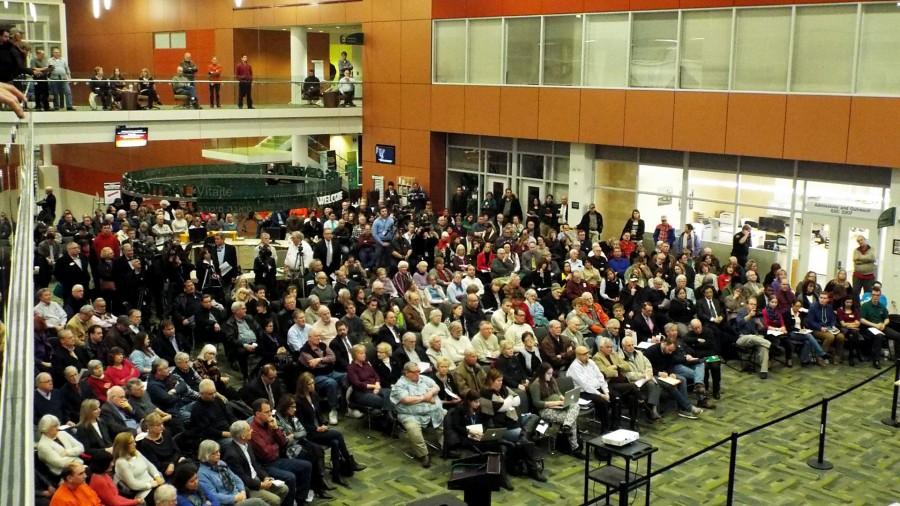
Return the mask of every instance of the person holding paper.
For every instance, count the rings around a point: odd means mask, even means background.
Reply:
[[[692,356],[704,359],[715,356],[720,354],[718,343],[712,331],[703,325],[701,321],[695,318],[689,322],[689,329],[685,336],[683,341],[684,347]],[[720,398],[721,375],[721,360],[714,361],[706,361],[703,383],[707,385],[708,378],[711,376],[713,396],[716,400]]]
[[[761,335],[764,325],[757,311],[757,303],[755,298],[747,302],[746,308],[741,310],[731,323],[739,337],[735,343],[737,347],[754,349],[758,356],[760,367],[760,379],[766,379],[768,375],[768,368],[769,350],[771,343]],[[830,316],[834,317],[833,312]]]
[[[583,460],[585,456],[582,452],[582,446],[579,441],[576,423],[580,408],[577,402],[566,407],[563,395],[559,388],[559,384],[554,376],[554,368],[551,363],[545,361],[541,365],[534,381],[529,385],[529,393],[533,406],[542,419],[561,425],[561,432],[568,435],[569,443],[568,453],[574,457]]]
[[[801,365],[805,366],[811,364],[810,355],[814,355],[816,364],[822,367],[826,366],[827,362],[824,358],[826,354],[818,342],[813,336],[811,330],[805,328],[804,323],[806,314],[803,310],[801,301],[796,300],[792,305],[790,310],[783,314],[783,320],[791,343],[801,345],[800,355]],[[770,299],[775,299],[774,295]]]
[[[900,333],[888,326],[890,322],[887,308],[881,303],[882,293],[881,286],[877,283],[872,289],[870,299],[861,305],[861,318],[862,330],[859,335],[863,340],[871,341],[872,358],[874,367],[880,368],[882,341],[885,336],[894,342],[895,353],[900,342]]]
[[[625,336],[621,342],[621,347],[616,355],[625,365],[619,369],[628,381],[638,388],[643,396],[650,421],[654,422],[661,418],[658,408],[662,389],[654,378],[652,365],[640,351],[636,349],[634,336]],[[596,354],[593,360],[597,361]]]
[[[807,313],[806,322],[807,327],[813,331],[813,336],[822,342],[823,348],[831,357],[834,364],[840,364],[843,349],[845,340],[845,335],[839,331],[835,314],[833,307],[829,302],[829,296],[826,292],[819,295],[817,302],[812,305]]]
[[[652,345],[644,351],[644,356],[651,365],[655,377],[654,381],[666,392],[673,396],[679,408],[678,416],[689,419],[697,419],[699,415],[703,413],[703,409],[692,405],[688,397],[686,379],[674,373],[674,367],[676,363],[674,354],[677,348],[677,339],[666,337],[660,342]],[[628,346],[633,348],[633,344]]]
[[[238,263],[236,248],[232,245],[226,245],[224,236],[221,234],[216,234],[214,238],[214,248],[211,249],[211,259],[216,272],[219,276],[224,292],[228,293],[232,284],[239,273],[240,269]]]

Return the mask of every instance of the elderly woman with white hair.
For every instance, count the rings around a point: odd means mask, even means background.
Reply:
[[[548,325],[549,321],[544,314],[544,310],[543,305],[539,302],[536,290],[532,289],[528,289],[525,293],[525,303],[527,306],[534,321],[534,325],[537,327],[544,327]]]
[[[212,440],[203,440],[200,444],[198,452],[198,460],[200,464],[197,474],[199,478],[199,484],[221,504],[240,504],[244,506],[267,506],[265,500],[258,498],[249,498],[244,483],[229,467],[221,458],[219,444]]]
[[[202,347],[197,357],[193,362],[193,367],[200,379],[210,379],[214,384],[217,391],[229,399],[234,400],[240,399],[239,393],[234,389],[229,386],[230,377],[222,373],[218,365],[217,358],[217,350],[216,345],[208,343]]]
[[[412,276],[409,272],[409,262],[402,260],[398,262],[397,267],[398,271],[394,275],[392,281],[397,293],[400,294],[404,294],[413,286],[414,282]]]
[[[323,305],[331,305],[337,297],[336,293],[330,282],[328,275],[323,271],[319,271],[315,276],[315,283],[310,292],[311,296],[314,294]]]
[[[56,416],[47,414],[39,420],[38,427],[41,436],[36,445],[38,457],[54,475],[59,475],[65,467],[73,463],[83,463],[79,457],[84,451],[84,445],[67,432],[60,430],[60,421]]]
[[[426,343],[430,342],[432,336],[437,336],[443,339],[450,339],[450,334],[449,329],[446,324],[442,322],[443,316],[441,309],[432,309],[428,314],[428,321],[424,326],[421,332],[422,341]]]

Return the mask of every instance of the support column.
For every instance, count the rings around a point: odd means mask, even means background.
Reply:
[[[291,145],[292,161],[292,166],[309,166],[308,145],[308,136],[304,135],[293,135],[291,139],[292,141]]]
[[[574,143],[570,145],[570,159],[568,195],[569,206],[568,221],[571,226],[577,225],[582,216],[587,210],[593,199],[593,194],[592,190],[594,177],[594,166],[595,150],[593,145]],[[563,195],[556,195],[557,202]]]
[[[900,313],[900,255],[894,254],[894,241],[900,240],[900,220],[896,220],[894,225],[881,230],[881,236],[884,242],[884,255],[882,264],[878,267],[878,276],[883,284],[883,290],[889,301],[888,310],[892,313]],[[900,200],[900,170],[894,169],[892,173],[890,192],[892,205],[896,205]]]
[[[307,75],[308,67],[307,28],[303,27],[291,27],[290,32],[290,51],[291,73],[291,80],[294,84],[291,85],[291,104],[302,104],[301,92],[302,88],[301,84]]]

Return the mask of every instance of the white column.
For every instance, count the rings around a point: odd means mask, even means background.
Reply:
[[[882,230],[882,237],[885,243],[883,260],[878,269],[878,276],[883,284],[884,294],[888,297],[889,303],[888,309],[892,313],[900,313],[900,255],[894,253],[894,241],[900,241],[900,220],[896,220],[893,225]],[[891,197],[890,206],[897,206],[900,194],[900,170],[894,169],[892,173],[890,192]]]
[[[291,85],[292,93],[291,104],[301,104],[301,82],[306,78],[308,67],[307,34],[307,29],[304,27],[291,27],[290,32],[290,51],[291,73],[291,79],[295,84]]]
[[[309,166],[308,147],[308,136],[304,135],[293,135],[291,144],[292,162],[292,166]]]
[[[583,215],[587,210],[593,199],[594,162],[595,152],[593,145],[574,143],[570,145],[570,159],[568,196],[569,206],[569,224],[573,226],[577,225]],[[561,199],[562,195],[557,195],[557,200]]]

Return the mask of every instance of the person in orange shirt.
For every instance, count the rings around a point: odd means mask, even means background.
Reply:
[[[586,302],[578,309],[582,314],[582,318],[586,321],[591,332],[596,336],[603,332],[609,320],[608,316],[605,312],[600,304],[594,302],[591,292],[584,292],[581,297]]]
[[[50,506],[101,506],[100,500],[96,493],[85,483],[86,479],[86,467],[80,463],[72,463],[63,468],[61,475],[61,485],[57,490],[51,499]]]
[[[221,83],[220,83],[222,72],[222,66],[218,64],[218,61],[216,57],[212,57],[210,64],[208,66],[207,71],[209,83],[210,107],[213,108],[221,108],[220,97],[220,93]]]

